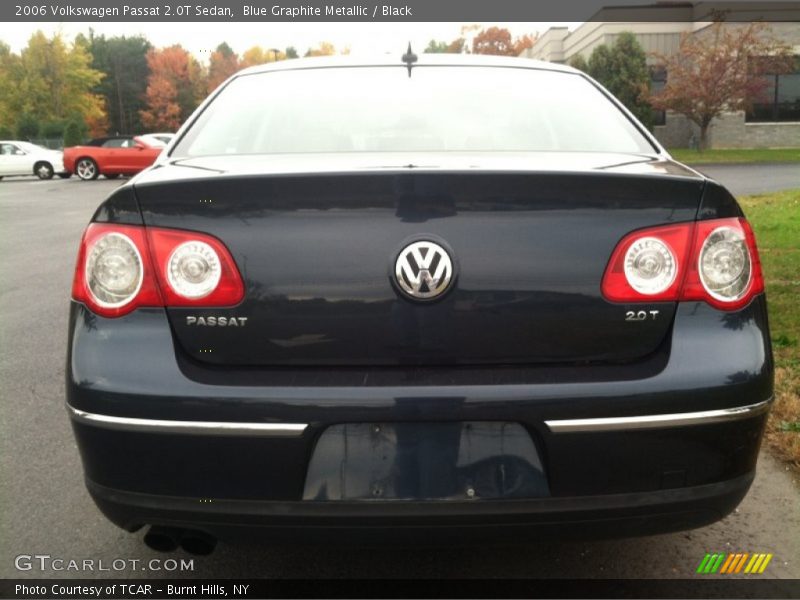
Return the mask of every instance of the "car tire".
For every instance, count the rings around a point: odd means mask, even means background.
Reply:
[[[97,179],[100,173],[97,164],[93,159],[86,157],[76,160],[75,170],[79,178],[85,181],[93,180]]]
[[[59,173],[58,176],[63,179],[67,179],[71,178],[72,174],[73,173],[67,172],[63,172],[65,173]]]
[[[47,162],[39,162],[34,165],[34,174],[38,176],[42,180],[48,180],[53,178],[54,174],[54,170],[51,164]]]
[[[106,174],[104,175],[106,179],[114,179],[118,178],[120,174],[118,173],[113,173],[109,174]]]

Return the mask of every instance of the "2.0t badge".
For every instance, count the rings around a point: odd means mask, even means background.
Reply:
[[[453,263],[447,251],[440,245],[431,241],[416,241],[403,248],[396,259],[394,275],[399,289],[411,298],[419,300],[431,300],[440,296],[448,290],[453,280]]]

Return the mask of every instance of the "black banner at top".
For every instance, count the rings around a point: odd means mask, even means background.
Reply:
[[[0,21],[41,22],[226,22],[447,22],[455,20],[466,22],[551,22],[555,21],[670,22],[706,21],[721,18],[727,21],[800,21],[800,2],[732,1],[650,3],[645,0],[575,0],[549,1],[514,0],[190,0],[3,0],[0,4]]]

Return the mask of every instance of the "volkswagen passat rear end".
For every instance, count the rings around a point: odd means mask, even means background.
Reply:
[[[152,525],[146,539],[153,547],[209,551],[215,537],[245,531],[364,535],[441,533],[520,540],[572,535],[634,535],[696,527],[719,520],[736,506],[751,485],[772,389],[772,366],[762,274],[753,233],[736,201],[723,187],[675,161],[625,109],[596,83],[575,70],[530,60],[406,54],[402,59],[360,63],[335,59],[299,60],[244,71],[230,79],[197,110],[156,165],[114,191],[96,212],[81,242],[72,294],[66,398],[92,498],[110,520],[129,531]]]

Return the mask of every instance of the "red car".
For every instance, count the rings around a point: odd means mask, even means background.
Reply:
[[[75,173],[83,180],[94,180],[101,174],[110,179],[115,178],[122,174],[131,175],[139,172],[152,164],[165,146],[133,136],[113,136],[93,139],[85,145],[65,148],[63,154],[64,168],[71,173]]]

